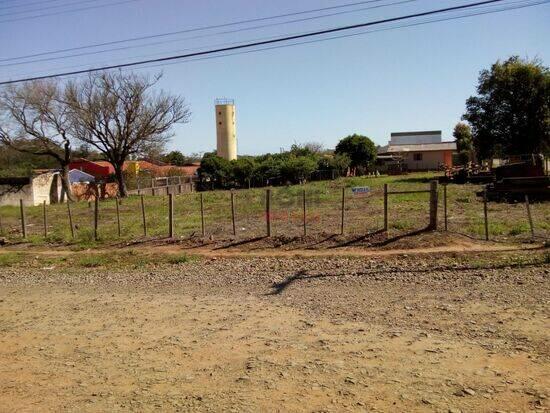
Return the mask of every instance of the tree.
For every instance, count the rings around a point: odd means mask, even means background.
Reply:
[[[372,140],[365,136],[354,134],[340,140],[335,149],[335,154],[344,154],[348,156],[350,160],[350,166],[354,168],[361,167],[367,168],[370,165],[376,160],[376,153],[377,155],[376,147]]]
[[[71,122],[68,109],[63,100],[63,86],[55,81],[36,81],[7,87],[0,93],[0,140],[3,144],[23,153],[51,158],[55,160],[61,171],[61,181],[64,192],[69,200],[73,200],[69,176],[69,166],[72,150],[71,144],[73,139],[70,129]]]
[[[470,125],[460,122],[455,125],[453,136],[457,145],[457,149],[460,157],[463,164],[474,160],[474,153],[473,140]]]
[[[241,157],[231,161],[232,175],[237,183],[242,187],[246,186],[250,186],[250,182],[254,174],[256,167],[256,163],[253,158],[245,157]]]
[[[293,156],[283,162],[281,166],[281,174],[284,180],[295,184],[299,183],[307,179],[317,168],[317,164],[316,160],[312,157],[303,156],[297,157]]]
[[[182,152],[175,150],[177,151],[172,151],[162,157],[163,162],[164,162],[168,163],[172,165],[181,166],[185,165],[187,161],[185,156],[184,156]]]
[[[75,137],[100,151],[113,166],[115,171],[115,179],[118,184],[120,196],[125,197],[127,193],[123,173],[124,162],[131,157],[146,154],[149,150],[164,145],[172,136],[172,126],[176,123],[188,123],[191,112],[182,97],[152,90],[162,76],[149,77],[131,73],[113,72],[92,73],[85,81],[73,81],[68,83],[65,98],[70,108]]]
[[[220,188],[225,188],[231,178],[231,174],[232,170],[230,161],[218,156],[215,152],[214,152],[204,154],[198,172],[201,183],[204,186],[207,181],[212,182],[213,186]]]
[[[524,60],[514,56],[503,62],[498,61],[488,70],[482,70],[479,76],[477,90],[478,95],[470,97],[466,102],[466,113],[462,116],[472,127],[473,143],[479,158],[484,159],[496,156],[516,155],[532,153],[550,153],[550,70],[537,60]]]

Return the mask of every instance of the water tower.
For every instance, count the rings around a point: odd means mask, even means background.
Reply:
[[[235,110],[235,104],[233,99],[216,99],[215,103],[216,119],[217,145],[217,155],[228,160],[232,160],[237,159],[236,123]]]

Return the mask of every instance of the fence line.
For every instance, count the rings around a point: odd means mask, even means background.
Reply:
[[[454,232],[469,234],[476,225],[481,224],[483,239],[488,240],[499,235],[499,218],[495,215],[497,210],[515,207],[488,203],[484,191],[481,204],[476,198],[473,208],[461,211],[461,200],[450,201],[448,196],[456,196],[446,184],[439,188],[436,182],[431,182],[427,190],[424,183],[422,188],[406,190],[401,186],[384,184],[383,191],[374,190],[363,196],[357,196],[345,187],[327,188],[282,187],[266,189],[262,200],[262,191],[256,190],[219,191],[181,194],[169,193],[165,196],[148,198],[141,194],[137,200],[141,209],[141,224],[144,237],[151,236],[175,237],[193,233],[199,222],[201,235],[251,236],[298,235],[304,236],[325,233],[341,234],[364,233],[395,230],[399,232],[417,229],[436,230],[438,226],[439,191],[442,190],[443,223],[445,231],[451,231],[453,226],[458,226],[459,230]],[[49,206],[44,202],[39,209],[35,210],[24,205],[23,199],[19,203],[20,234],[23,239],[40,234],[36,229],[43,229],[40,235],[47,239],[59,233],[58,223],[65,227],[68,218],[71,238],[86,237],[89,233],[94,240],[120,238],[136,236],[136,225],[139,221],[134,214],[140,210],[131,198],[123,201],[118,198],[101,202],[97,199],[85,209],[85,203],[67,203],[67,211],[60,216],[55,205]],[[523,218],[531,239],[535,239],[535,217],[528,197],[519,205],[523,210]],[[0,210],[0,232],[13,235],[6,217]],[[425,228],[418,228],[424,217],[430,218]],[[429,199],[416,198],[417,194],[429,194]],[[73,213],[81,221],[75,225]],[[541,224],[540,231],[546,231],[546,227]],[[198,196],[199,204],[192,202]],[[378,221],[383,215],[383,225]],[[82,216],[86,224],[81,226]],[[475,218],[478,213],[483,219]]]

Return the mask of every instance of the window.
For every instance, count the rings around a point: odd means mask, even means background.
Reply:
[[[221,125],[223,123],[221,121],[217,124]]]
[[[422,161],[423,157],[422,155],[424,154],[420,153],[416,153],[414,154],[413,155],[413,160],[416,161]]]

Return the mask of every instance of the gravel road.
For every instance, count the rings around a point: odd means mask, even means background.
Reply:
[[[550,295],[550,265],[478,265],[473,257],[467,262],[434,256],[403,256],[380,259],[336,257],[299,259],[285,258],[202,258],[178,265],[165,264],[135,269],[24,267],[0,268],[0,411],[361,411],[516,412],[548,410],[550,355],[548,324]]]

